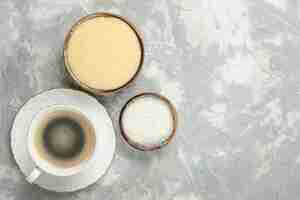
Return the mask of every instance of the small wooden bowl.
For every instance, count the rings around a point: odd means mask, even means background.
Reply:
[[[135,96],[128,100],[121,110],[119,118],[119,127],[120,125],[121,134],[124,139],[129,145],[135,149],[142,151],[152,151],[160,149],[170,143],[173,138],[174,138],[178,125],[178,117],[177,112],[175,108],[171,102],[165,97],[159,94],[150,92],[145,92],[147,93],[142,93]],[[161,100],[166,103],[170,110],[172,115],[173,125],[173,127],[170,136],[163,142],[161,144],[148,146],[141,144],[135,142],[130,139],[125,131],[122,118],[123,118],[123,116],[124,112],[130,103],[131,103],[138,98],[145,97],[145,96],[149,96],[157,98]]]
[[[98,95],[109,95],[129,86],[136,78],[140,72],[144,61],[144,45],[142,40],[141,35],[137,30],[135,26],[126,19],[118,15],[113,14],[105,12],[98,12],[100,13],[96,13],[88,15],[78,20],[72,27],[66,36],[64,43],[64,49],[63,53],[65,66],[67,71],[71,78],[79,87],[92,93]],[[137,70],[131,79],[119,87],[117,88],[106,90],[101,89],[93,88],[84,83],[77,78],[73,72],[68,60],[68,47],[70,39],[75,30],[83,23],[87,21],[98,17],[111,17],[119,19],[127,24],[135,33],[137,37],[140,44],[141,54],[140,62]]]

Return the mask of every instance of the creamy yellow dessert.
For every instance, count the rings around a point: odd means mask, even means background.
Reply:
[[[72,33],[67,45],[66,53],[66,57],[69,67],[74,77],[82,83],[91,88],[101,90],[113,90],[121,87],[134,77],[138,69],[141,62],[142,52],[141,44],[135,31],[125,22],[117,17],[109,16],[99,16],[85,21],[77,26]]]

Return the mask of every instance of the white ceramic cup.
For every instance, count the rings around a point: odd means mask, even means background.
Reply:
[[[95,159],[95,153],[94,151],[96,147],[97,143],[96,134],[93,125],[86,115],[79,111],[76,107],[68,106],[63,106],[57,105],[59,106],[52,106],[42,110],[35,116],[31,124],[29,131],[27,145],[28,151],[32,159],[36,166],[32,171],[27,177],[26,180],[30,183],[34,183],[43,173],[47,173],[49,175],[60,177],[65,177],[72,176],[81,172],[82,171],[87,169],[91,165],[91,160]],[[74,113],[74,116],[79,115],[85,119],[88,126],[93,129],[94,132],[92,133],[94,138],[94,145],[90,147],[90,148],[86,156],[84,156],[84,159],[78,161],[70,167],[64,167],[57,165],[50,161],[45,157],[41,156],[37,147],[35,136],[39,133],[39,129],[41,125],[41,123],[45,123],[48,119],[53,113],[60,113],[58,112]]]

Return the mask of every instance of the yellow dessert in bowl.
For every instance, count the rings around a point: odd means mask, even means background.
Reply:
[[[97,94],[104,94],[116,91],[128,85],[136,76],[140,70],[143,60],[143,46],[141,38],[134,27],[126,20],[121,17],[107,13],[97,13],[85,17],[79,20],[72,28],[65,40],[64,55],[65,63],[68,71],[77,84],[90,91]]]

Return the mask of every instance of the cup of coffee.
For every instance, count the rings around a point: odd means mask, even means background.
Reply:
[[[64,177],[75,175],[88,168],[94,156],[94,153],[97,141],[95,130],[92,123],[87,117],[87,116],[74,107],[68,106],[52,106],[41,111],[35,116],[30,127],[28,137],[27,145],[28,151],[32,159],[36,166],[27,178],[27,182],[34,183],[42,173],[46,173],[53,176]]]

